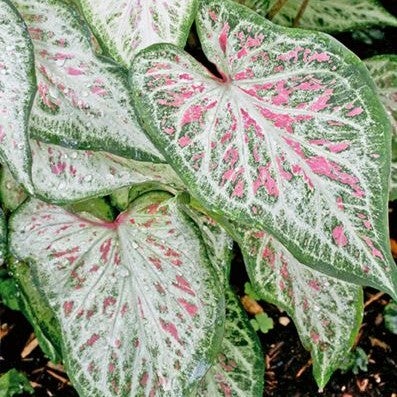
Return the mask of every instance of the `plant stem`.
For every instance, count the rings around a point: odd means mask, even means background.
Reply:
[[[304,13],[308,5],[309,1],[310,0],[303,0],[301,5],[295,18],[293,22],[293,27],[298,27],[299,25],[300,20]]]
[[[287,2],[289,0],[277,0],[277,1],[269,11],[266,16],[271,21],[282,8]]]

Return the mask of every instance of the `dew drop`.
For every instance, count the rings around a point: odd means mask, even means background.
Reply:
[[[85,176],[84,180],[87,182],[88,182],[92,181],[92,177],[93,179],[92,175],[89,174]]]
[[[72,159],[76,159],[78,157],[78,153],[76,152],[72,152],[71,157]]]

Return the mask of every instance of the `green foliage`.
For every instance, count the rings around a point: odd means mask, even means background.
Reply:
[[[0,397],[10,397],[21,394],[25,393],[33,394],[34,390],[26,376],[22,373],[14,369],[11,369],[0,377]]]
[[[344,361],[340,366],[341,371],[344,373],[351,371],[356,375],[361,371],[366,372],[368,369],[368,362],[369,358],[365,351],[361,347],[357,347],[348,354]]]
[[[361,348],[350,352],[363,317],[362,285],[370,285],[397,297],[397,270],[390,253],[387,231],[387,199],[397,197],[396,134],[396,54],[362,60],[324,33],[385,24],[397,27],[397,20],[373,0],[312,0],[308,2],[267,0],[171,0],[167,2],[69,0],[0,0],[0,201],[0,266],[0,293],[3,303],[27,316],[47,357],[62,362],[81,397],[156,396],[260,397],[263,393],[264,360],[255,330],[267,334],[274,322],[263,312],[248,320],[229,284],[233,241],[240,246],[250,281],[245,284],[245,293],[255,300],[265,300],[285,310],[295,323],[303,344],[312,353],[314,378],[322,389],[336,369],[365,371],[368,358]],[[28,388],[14,371],[1,378],[8,396]],[[393,302],[385,310],[385,324],[395,333],[396,306]],[[189,33],[219,73],[212,75],[213,68],[186,43]],[[286,28],[293,25],[313,31]]]
[[[260,331],[265,334],[271,330],[272,328],[273,330],[274,323],[272,318],[270,317],[265,313],[260,313],[255,315],[255,318],[250,320],[250,322],[255,331]]]
[[[384,316],[385,326],[388,330],[394,334],[397,334],[397,303],[395,302],[391,302],[385,307],[384,312]]]

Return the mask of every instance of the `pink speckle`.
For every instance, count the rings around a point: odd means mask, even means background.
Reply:
[[[80,69],[71,67],[68,67],[66,70],[67,74],[68,74],[72,76],[76,76],[83,75],[84,73],[84,71]]]
[[[206,109],[201,105],[193,105],[185,111],[182,118],[181,125],[182,127],[187,124],[198,121],[201,119],[203,114]]]
[[[347,245],[348,243],[348,241],[345,234],[344,229],[342,225],[339,225],[333,229],[332,235],[335,242],[339,247],[343,247]]]
[[[321,62],[325,62],[330,60],[330,57],[326,52],[320,53],[315,52],[313,55],[309,56],[308,61],[310,62],[314,61]]]
[[[65,316],[69,316],[71,313],[73,309],[74,305],[74,301],[66,301],[68,302],[64,302],[63,307],[64,312]]]
[[[93,346],[95,342],[97,342],[98,341],[100,337],[99,334],[94,333],[87,341],[86,344],[89,346]]]
[[[268,166],[260,166],[258,169],[258,178],[254,181],[253,186],[255,196],[258,190],[261,186],[265,187],[266,192],[271,196],[275,197],[279,197],[279,192],[278,187],[276,182],[273,178],[270,172],[270,164],[266,165]]]
[[[189,137],[185,135],[186,136],[181,137],[178,141],[179,146],[183,148],[187,146],[191,143],[191,141]]]
[[[189,303],[186,299],[180,298],[179,297],[178,301],[184,308],[191,317],[195,317],[198,311],[198,307],[195,304]]]
[[[345,209],[342,197],[337,197],[337,199],[336,200],[338,209],[342,210],[343,212]]]
[[[225,23],[223,27],[219,36],[219,44],[223,53],[227,52],[226,51],[227,43],[227,36],[229,32],[230,28],[229,24],[227,23]]]
[[[114,297],[110,296],[111,297],[106,297],[103,302],[103,312],[106,312],[107,308],[115,305],[117,301],[116,300]]]
[[[176,278],[176,282],[173,283],[174,286],[179,289],[187,293],[192,296],[194,296],[196,295],[191,286],[189,282],[182,276],[177,275]]]
[[[308,284],[310,288],[311,288],[316,291],[321,291],[321,289],[320,285],[317,280],[311,279],[313,280],[309,280]]]
[[[99,86],[95,85],[91,87],[90,90],[93,94],[100,96],[105,96],[107,93],[107,91],[103,88]]]
[[[143,387],[147,386],[148,381],[149,377],[149,376],[148,372],[145,372],[142,376],[139,383],[141,384],[139,385]]]
[[[244,181],[240,179],[236,185],[233,191],[232,196],[242,198],[244,194]]]
[[[372,228],[372,224],[371,223],[369,220],[366,220],[363,222],[366,229],[370,230]]]
[[[2,126],[0,124],[0,143],[2,143],[6,135]]]
[[[363,112],[363,108],[361,107],[356,107],[347,114],[349,117],[353,117],[359,115]]]
[[[310,107],[310,110],[317,112],[324,109],[328,106],[329,106],[328,102],[330,99],[333,93],[333,90],[331,89],[327,89],[323,92],[325,93],[319,97]]]
[[[55,164],[53,164],[50,166],[52,174],[58,175],[65,171],[66,165],[66,163],[59,162]]]
[[[298,60],[299,53],[303,51],[303,48],[298,46],[295,49],[283,54],[281,54],[277,57],[279,60],[286,61],[290,61],[292,58],[294,61],[295,64]]]
[[[343,151],[350,147],[350,144],[345,142],[341,142],[343,143],[331,144],[328,147],[328,148],[331,152],[336,153],[342,152]]]
[[[312,330],[310,334],[312,341],[316,344],[318,344],[320,340],[320,335],[317,333],[313,331]]]
[[[165,322],[164,320],[160,319],[160,323],[163,330],[170,334],[178,343],[179,341],[179,336],[178,331],[176,327],[173,323]]]
[[[288,103],[289,102],[289,98],[290,92],[289,90],[285,88],[285,83],[284,81],[281,81],[277,82],[276,87],[277,95],[272,98],[272,103],[275,105],[283,105]]]
[[[109,258],[109,254],[111,246],[112,241],[110,238],[108,239],[102,243],[99,249],[101,254],[101,258],[103,262],[107,262]]]
[[[373,256],[378,258],[380,259],[384,259],[382,253],[376,248],[375,247],[372,241],[369,237],[365,236],[364,235],[363,239],[366,243],[371,249],[371,252]]]

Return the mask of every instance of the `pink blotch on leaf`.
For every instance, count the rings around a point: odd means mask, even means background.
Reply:
[[[187,146],[191,143],[191,139],[187,136],[182,136],[184,137],[181,137],[178,141],[179,146],[183,148]]]
[[[232,196],[235,197],[239,197],[239,198],[243,197],[244,193],[244,181],[240,179],[236,185],[233,191]]]
[[[194,304],[188,302],[186,299],[182,298],[178,298],[178,301],[184,308],[191,317],[195,317],[196,316],[198,311],[198,307]]]
[[[219,44],[223,53],[227,52],[226,51],[227,43],[227,38],[230,28],[229,24],[227,23],[225,23],[220,33],[219,38]]]
[[[179,341],[179,336],[177,328],[174,323],[167,322],[161,319],[160,318],[160,323],[163,330],[170,334],[178,343]]]
[[[347,114],[349,117],[353,117],[359,115],[363,112],[363,108],[361,107],[356,107]]]
[[[83,75],[84,73],[84,71],[78,68],[70,67],[69,66],[66,70],[67,74],[71,75],[72,76],[76,76]]]
[[[332,235],[335,242],[339,247],[343,247],[347,245],[348,243],[347,237],[346,237],[343,226],[341,225],[339,225],[334,228],[332,232]]]

